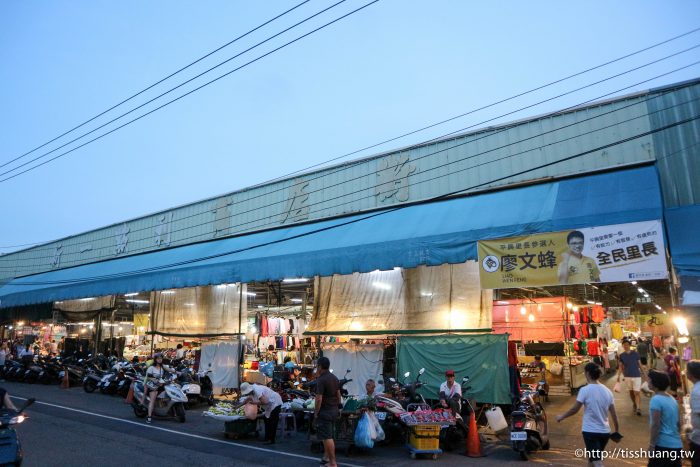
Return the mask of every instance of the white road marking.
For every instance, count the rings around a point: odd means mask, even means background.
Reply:
[[[318,462],[320,458],[285,452],[228,441],[221,440],[205,436],[154,426],[139,422],[101,414],[45,402],[36,401],[35,404],[43,405],[93,416],[135,425],[143,428],[147,428],[189,437],[218,443],[263,452],[285,456],[299,458]],[[363,467],[358,465],[338,462],[338,465],[353,467]],[[9,396],[14,399],[27,400],[29,399],[17,396]]]

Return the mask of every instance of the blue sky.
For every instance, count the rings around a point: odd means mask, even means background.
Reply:
[[[222,80],[134,124],[36,170],[0,184],[0,252],[12,252],[14,245],[51,240],[253,185],[485,105],[607,61],[700,26],[700,1],[494,2],[383,0]],[[296,4],[289,1],[248,2],[236,1],[134,1],[30,2],[14,1],[0,2],[0,164],[21,155]],[[354,156],[358,157],[406,145],[454,131],[643,64],[700,43],[700,32],[638,56],[459,120]],[[700,60],[700,48],[672,59],[503,119],[509,121],[567,107]],[[256,43],[334,2],[313,0],[292,13],[218,53],[108,116],[115,116]],[[367,2],[348,0],[327,13],[218,69],[212,78]],[[698,65],[627,90],[624,94],[700,76]],[[83,132],[111,119],[104,117]]]

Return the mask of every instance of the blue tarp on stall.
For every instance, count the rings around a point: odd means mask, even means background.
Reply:
[[[325,276],[422,265],[454,264],[477,258],[476,241],[481,240],[593,226],[661,219],[663,211],[658,178],[654,167],[646,166],[494,192],[390,209],[195,244],[17,278],[0,287],[0,307],[123,293],[236,282],[248,282],[298,277]]]

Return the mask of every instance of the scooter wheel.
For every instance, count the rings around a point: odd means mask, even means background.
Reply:
[[[146,417],[148,413],[146,408],[138,404],[134,403],[133,406],[134,414],[139,418],[144,418]]]
[[[184,405],[180,404],[179,404],[174,407],[174,411],[178,422],[183,423],[186,421],[186,417]]]
[[[92,393],[97,389],[96,384],[91,380],[87,380],[83,385],[84,390],[88,393]]]

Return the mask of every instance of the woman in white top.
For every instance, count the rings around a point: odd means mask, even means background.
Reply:
[[[568,411],[556,417],[557,423],[577,413],[583,405],[584,409],[582,432],[585,446],[589,456],[589,465],[596,466],[603,466],[601,454],[611,436],[611,432],[608,417],[609,412],[614,426],[614,433],[618,432],[619,426],[614,404],[613,394],[607,387],[598,381],[603,371],[596,363],[590,363],[585,366],[585,374],[588,384],[579,390],[576,402]]]
[[[166,372],[175,372],[163,363],[163,356],[159,353],[154,355],[154,363],[146,370],[146,382],[149,380],[157,380],[162,379]],[[146,396],[150,397],[148,408],[148,412],[147,423],[151,423],[152,419],[152,414],[158,394],[163,391],[163,386],[159,384],[150,385],[150,388],[148,384],[144,384],[144,393],[140,404],[144,404]]]

